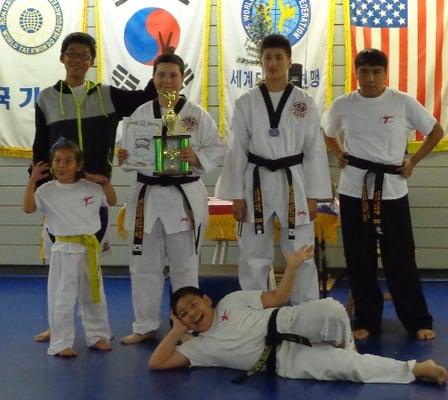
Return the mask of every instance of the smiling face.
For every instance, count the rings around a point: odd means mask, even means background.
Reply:
[[[51,164],[52,173],[54,177],[58,182],[63,183],[72,183],[76,181],[77,174],[81,169],[82,166],[77,162],[75,153],[72,149],[62,148],[55,151]]]
[[[359,66],[356,70],[356,76],[358,81],[360,94],[364,97],[371,98],[378,97],[383,93],[385,89],[386,75],[387,75],[386,70],[383,66],[373,66],[365,64]]]
[[[174,311],[177,316],[188,329],[199,333],[207,331],[212,325],[214,318],[214,311],[211,300],[208,296],[204,295],[202,297],[192,294],[186,294],[178,300]]]
[[[64,64],[66,71],[66,80],[69,82],[84,82],[86,74],[89,69],[93,64],[93,59],[90,47],[85,44],[73,42],[67,48],[60,56],[60,61]]]

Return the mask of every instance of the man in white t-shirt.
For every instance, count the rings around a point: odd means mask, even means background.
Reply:
[[[213,308],[209,297],[193,287],[184,287],[174,293],[171,300],[173,328],[157,347],[148,362],[151,369],[168,369],[191,366],[202,366],[223,367],[246,370],[245,374],[236,379],[236,383],[263,369],[283,377],[300,379],[339,380],[376,383],[409,383],[418,378],[426,378],[442,385],[446,380],[447,374],[446,369],[429,360],[423,362],[403,361],[356,352],[349,319],[343,305],[330,298],[307,302],[295,306],[283,307],[288,301],[298,269],[303,262],[313,256],[313,246],[308,246],[286,255],[287,263],[284,276],[276,289],[270,292],[252,291],[239,291],[226,296]],[[195,332],[194,336],[186,334],[189,330]]]
[[[430,340],[436,336],[432,328],[432,320],[422,290],[415,258],[415,248],[410,214],[406,179],[410,177],[416,164],[430,152],[443,136],[442,128],[433,116],[416,100],[407,94],[385,87],[388,60],[384,53],[376,49],[364,49],[354,58],[359,89],[336,99],[332,105],[324,121],[324,128],[327,146],[337,158],[342,169],[339,186],[341,221],[347,269],[355,307],[354,334],[355,339],[363,339],[380,332],[383,307],[383,295],[377,283],[377,256],[381,256],[384,273],[399,318],[409,333],[421,340]],[[405,159],[409,131],[416,129],[427,137],[416,153]],[[339,138],[339,134],[343,134],[343,146]]]

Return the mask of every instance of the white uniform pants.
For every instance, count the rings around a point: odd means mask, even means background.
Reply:
[[[158,329],[161,323],[160,311],[163,292],[164,280],[163,270],[164,270],[166,258],[170,269],[170,278],[173,291],[185,286],[193,286],[198,287],[198,274],[199,258],[194,249],[193,231],[190,230],[172,234],[166,234],[162,223],[159,219],[155,222],[150,234],[144,233],[143,240],[143,255],[130,255],[130,269],[132,288],[132,296],[135,320],[132,332],[142,334]],[[133,235],[130,236],[132,246]]]
[[[240,285],[243,290],[267,290],[267,284],[269,269],[274,260],[273,229],[272,217],[264,227],[264,234],[256,235],[254,229],[254,223],[244,223],[239,241],[240,256],[239,261],[239,281]],[[298,271],[296,279],[290,299],[291,304],[297,304],[319,298],[319,289],[317,269],[313,258],[303,264]],[[309,245],[314,244],[314,223],[295,227],[295,240],[288,240],[288,228],[281,228],[281,234],[280,245],[282,250],[290,252],[295,251],[305,245]]]
[[[92,302],[91,290],[88,278],[88,262],[86,253],[74,253],[52,252],[51,255],[48,282],[48,302],[49,324],[51,332],[50,344],[47,353],[49,355],[54,355],[66,348],[74,346],[74,312],[77,299],[78,301],[81,319],[85,334],[87,345],[92,347],[99,339],[109,340],[111,336],[107,313],[107,307],[103,287],[102,278],[100,288],[101,302],[96,304]]]
[[[306,337],[312,342],[312,347],[286,342],[282,343],[277,353],[277,374],[284,377],[291,378],[327,380],[344,380],[356,382],[375,383],[409,383],[415,380],[412,370],[415,365],[415,361],[409,361],[405,362],[383,357],[367,354],[359,354],[354,349],[354,342],[347,313],[342,305],[331,298],[314,301],[283,309],[279,313],[277,320],[277,328],[280,333],[295,333]]]

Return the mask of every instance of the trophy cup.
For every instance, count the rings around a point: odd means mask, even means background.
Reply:
[[[154,175],[158,176],[163,175],[179,176],[191,174],[189,163],[180,159],[181,149],[189,147],[189,143],[190,135],[182,133],[176,133],[178,130],[179,115],[175,112],[173,105],[177,95],[176,91],[167,91],[159,92],[167,101],[167,110],[162,117],[163,127],[161,136],[154,136],[153,138],[155,145],[155,168]]]

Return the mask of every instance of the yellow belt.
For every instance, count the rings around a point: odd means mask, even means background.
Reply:
[[[83,234],[82,235],[68,236],[56,236],[56,240],[63,242],[73,243],[77,243],[82,245],[86,247],[88,260],[89,264],[88,273],[88,277],[90,285],[92,298],[93,303],[101,303],[100,289],[101,281],[100,268],[99,264],[98,257],[100,246],[98,241],[95,235]]]

